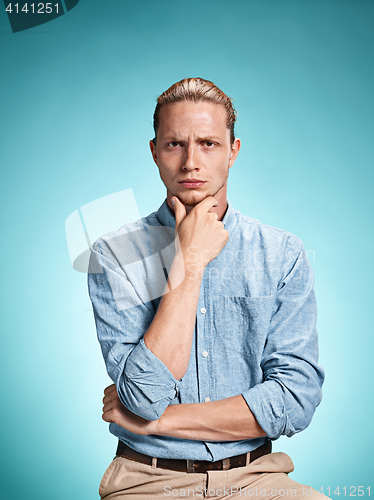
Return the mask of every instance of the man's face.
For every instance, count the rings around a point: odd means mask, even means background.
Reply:
[[[161,108],[159,126],[156,146],[150,141],[151,150],[154,160],[158,166],[161,178],[167,188],[167,199],[170,207],[170,199],[174,194],[186,205],[193,207],[208,196],[215,196],[218,202],[226,203],[227,180],[229,171],[235,160],[240,148],[240,140],[236,139],[231,146],[230,141],[230,132],[227,126],[227,117],[225,108],[221,105],[205,101],[196,102],[183,101],[165,105]]]

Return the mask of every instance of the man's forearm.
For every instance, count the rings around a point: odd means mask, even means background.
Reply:
[[[238,395],[222,400],[211,402],[169,405],[160,418],[154,421],[150,421],[133,414],[123,405],[119,399],[115,383],[105,389],[104,396],[103,420],[115,423],[133,433],[144,435],[161,435],[183,439],[206,441],[236,441],[261,437],[266,435],[249,408],[242,395]]]
[[[150,433],[183,439],[207,441],[234,441],[258,438],[266,435],[259,424],[242,396],[238,395],[233,397],[213,402],[171,405],[164,412],[160,419],[151,423],[153,427]]]
[[[185,266],[181,253],[177,253],[172,266],[168,282],[170,291],[162,297],[158,310],[149,328],[144,336],[145,345],[164,363],[175,378],[179,380],[183,377],[187,370],[190,358],[191,348],[195,325],[196,314],[203,270],[191,270],[190,266]]]
[[[175,378],[180,380],[188,369],[195,326],[197,308],[202,278],[206,265],[218,255],[226,244],[229,238],[229,234],[224,228],[223,223],[217,220],[218,214],[209,211],[218,204],[215,198],[209,196],[197,204],[186,216],[186,208],[177,197],[173,197],[176,223],[175,228],[178,234],[177,246],[178,250],[174,259],[170,273],[168,283],[170,291],[162,297],[156,316],[144,336],[145,345],[164,363]]]

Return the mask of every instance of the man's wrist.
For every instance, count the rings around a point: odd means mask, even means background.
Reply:
[[[205,269],[207,263],[201,261],[196,259],[193,255],[188,255],[188,252],[184,252],[183,254],[181,250],[176,253],[174,258],[170,274],[169,275],[169,282],[172,290],[184,282],[185,283],[189,283],[194,280],[200,281],[204,273]]]
[[[147,434],[150,435],[166,435],[164,430],[166,430],[164,426],[165,416],[164,418],[165,413],[165,411],[162,416],[159,419],[152,421],[149,422],[149,425],[147,425]],[[168,409],[164,410],[167,411],[167,410]]]

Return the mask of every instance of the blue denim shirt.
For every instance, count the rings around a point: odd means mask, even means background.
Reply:
[[[264,443],[268,439],[276,439],[282,435],[291,436],[307,427],[321,398],[321,388],[324,378],[324,371],[318,364],[318,342],[316,328],[316,303],[313,288],[313,272],[300,239],[291,233],[266,225],[233,209],[229,202],[223,222],[230,236],[227,244],[216,258],[207,265],[202,280],[190,360],[187,372],[180,381],[175,379],[166,366],[146,347],[143,338],[155,315],[165,287],[167,274],[173,260],[175,219],[165,201],[158,211],[97,240],[92,247],[90,270],[88,277],[89,291],[93,306],[97,332],[108,374],[115,384],[122,403],[132,412],[148,420],[158,420],[168,405],[214,401],[241,394],[268,437],[227,442],[205,442],[153,435],[147,436],[136,435],[114,424],[110,424],[110,432],[137,451],[154,457],[205,460],[212,461],[248,452]]]

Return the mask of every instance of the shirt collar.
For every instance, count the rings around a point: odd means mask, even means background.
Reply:
[[[157,217],[163,226],[171,227],[175,228],[175,219],[174,215],[168,205],[166,199],[165,200],[158,210],[157,213]],[[231,204],[229,200],[227,199],[228,206],[225,214],[222,221],[225,227],[225,229],[230,230],[234,223],[235,219],[235,211]]]

